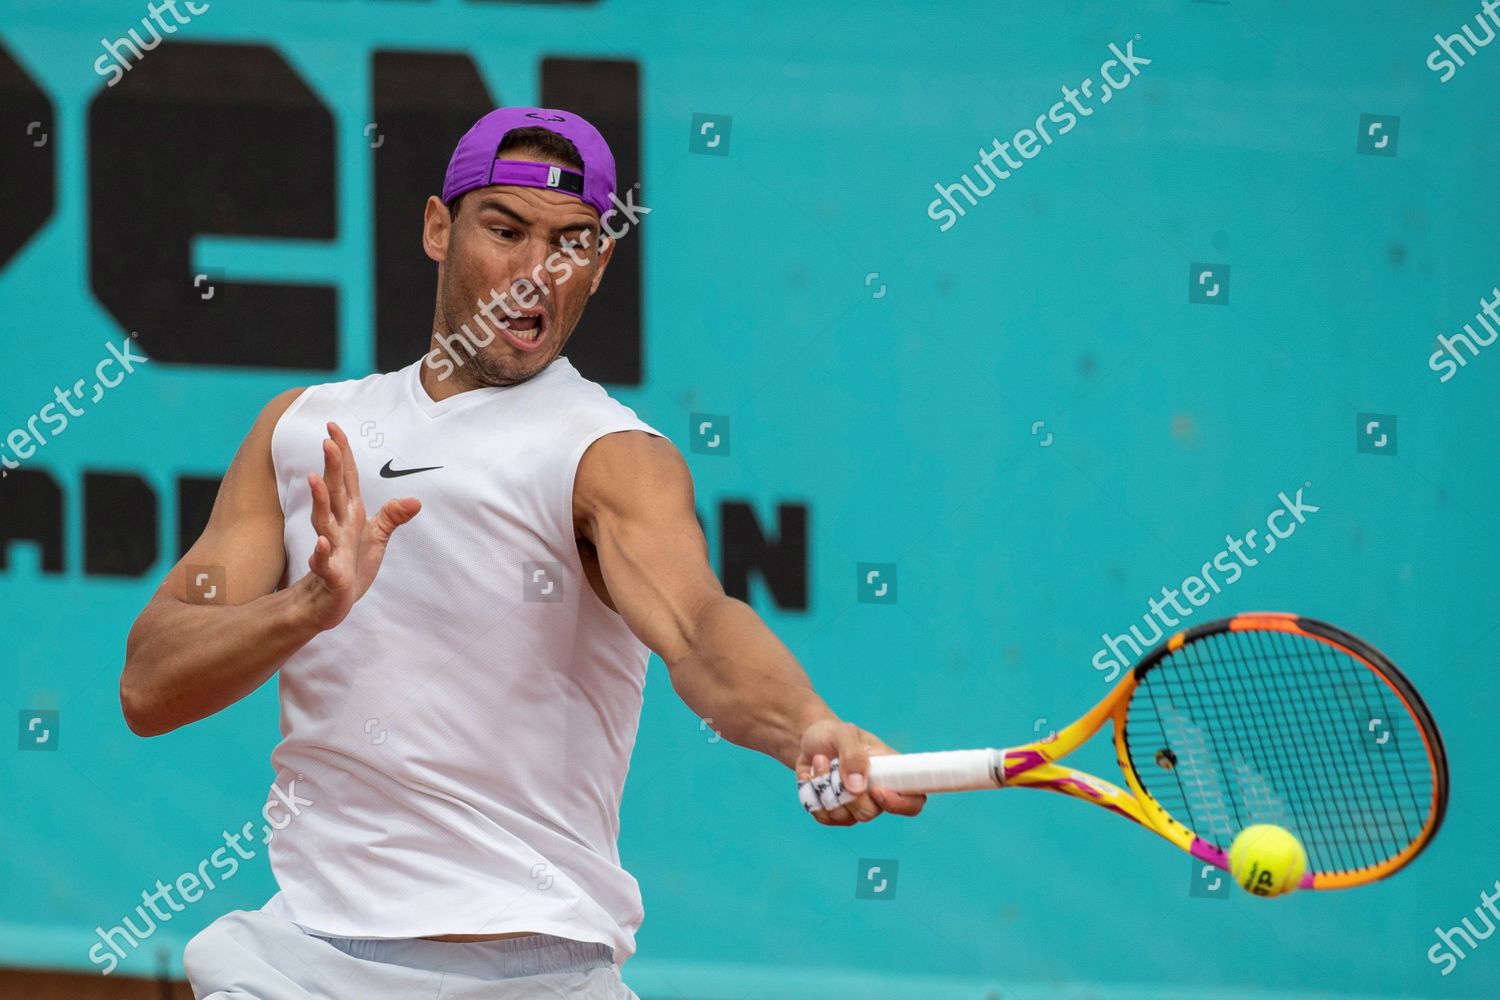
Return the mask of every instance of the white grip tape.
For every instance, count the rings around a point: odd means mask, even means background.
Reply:
[[[971,750],[871,756],[868,776],[871,785],[900,792],[926,793],[1000,788],[1003,771],[1001,751],[990,749]],[[835,759],[829,773],[799,783],[799,799],[809,812],[832,809],[858,797],[844,788],[838,763]]]

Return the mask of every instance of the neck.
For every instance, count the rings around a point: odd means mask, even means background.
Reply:
[[[498,378],[494,381],[483,381],[483,375],[489,374],[477,361],[475,357],[466,358],[467,363],[463,365],[454,364],[450,373],[443,375],[445,368],[440,363],[436,368],[426,360],[436,351],[442,351],[435,338],[419,365],[419,382],[431,401],[438,402],[461,393],[484,388],[505,388],[530,379],[540,372],[516,380]],[[560,355],[553,357],[543,366],[543,370],[558,359]]]
[[[447,378],[440,378],[438,372],[430,365],[426,363],[425,358],[432,355],[430,351],[419,366],[419,380],[427,395],[436,403],[474,387],[460,383],[459,369]]]

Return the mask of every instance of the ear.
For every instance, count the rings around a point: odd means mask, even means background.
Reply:
[[[598,291],[608,264],[612,257],[616,244],[615,240],[605,235],[601,240],[602,245],[597,257],[597,267],[592,278],[590,290],[590,297]]]
[[[452,221],[447,206],[436,196],[430,196],[425,206],[422,243],[424,251],[431,260],[441,263],[446,259],[452,227]]]

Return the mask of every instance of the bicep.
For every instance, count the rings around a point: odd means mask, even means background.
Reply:
[[[244,604],[275,591],[285,572],[282,513],[271,453],[271,439],[276,423],[303,390],[293,389],[276,396],[263,410],[234,457],[222,481],[204,531],[168,573],[150,602]]]
[[[695,515],[692,479],[684,461],[671,442],[640,432],[623,432],[603,436],[584,453],[575,482],[574,517],[580,534],[594,544],[605,585],[620,615],[638,638],[671,665],[686,650],[697,609],[724,593],[709,564],[706,540]]]

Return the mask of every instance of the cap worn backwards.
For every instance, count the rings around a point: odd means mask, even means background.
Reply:
[[[575,197],[594,208],[602,220],[612,208],[611,201],[616,189],[615,163],[607,142],[593,125],[574,113],[553,109],[532,107],[505,107],[492,111],[478,120],[457,144],[449,164],[443,187],[442,200],[447,203],[471,190],[484,186],[504,184],[555,190]],[[548,163],[498,159],[499,147],[506,134],[514,130],[538,126],[570,140],[577,149],[585,167],[582,172]]]

